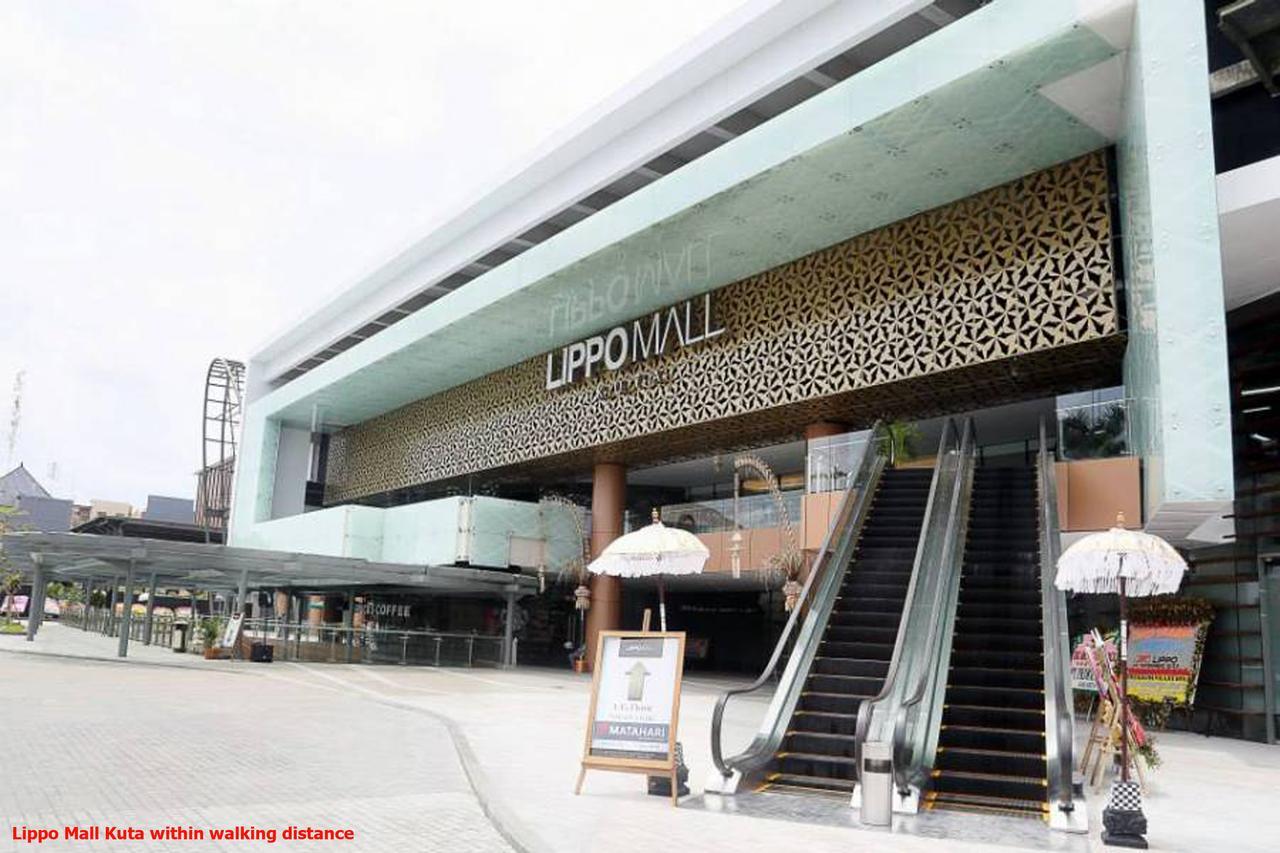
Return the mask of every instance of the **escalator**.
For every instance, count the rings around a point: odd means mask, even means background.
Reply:
[[[923,804],[930,808],[1045,817],[1048,813],[1048,783],[1045,721],[1044,632],[1041,614],[1041,567],[1038,516],[1037,471],[1033,468],[984,468],[975,472],[965,553],[937,749]]]
[[[861,705],[880,693],[903,643],[902,614],[910,608],[921,572],[922,536],[939,490],[936,469],[888,468],[889,435],[879,423],[869,434],[843,494],[835,521],[817,554],[795,608],[762,675],[751,685],[723,693],[712,716],[711,752],[716,770],[707,781],[707,791],[730,795],[744,789],[848,796],[855,788],[857,727]],[[727,758],[721,754],[724,708],[733,697],[771,688],[774,695],[756,736],[743,752]],[[937,458],[951,454],[956,430],[948,420]]]
[[[1072,762],[1074,728],[1069,675],[1069,648],[1065,597],[1053,584],[1060,547],[1055,466],[1042,421],[1037,462],[1033,467],[978,467],[970,423],[958,445],[954,474],[944,480],[953,498],[930,508],[920,559],[936,568],[923,575],[905,624],[905,637],[881,694],[864,705],[857,744],[892,741],[896,811],[947,810],[1044,819],[1055,829],[1080,833],[1086,828],[1087,810],[1076,809]]]
[[[933,475],[933,469],[891,469],[883,473],[863,529],[821,639],[820,644],[780,749],[764,771],[763,790],[850,794],[855,784],[855,730],[860,703],[877,695],[888,672],[906,599]]]

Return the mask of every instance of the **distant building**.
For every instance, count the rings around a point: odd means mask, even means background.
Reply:
[[[13,524],[19,528],[54,532],[70,530],[72,522],[73,506],[72,501],[53,497],[20,463],[17,467],[0,477],[0,506],[14,507],[19,513]]]
[[[91,499],[89,507],[89,520],[104,517],[111,517],[134,518],[139,517],[139,512],[132,507],[128,502],[99,499]]]
[[[179,498],[155,495],[148,495],[146,510],[140,515],[145,520],[184,523],[189,524],[194,523],[195,515],[194,501],[190,499]]]

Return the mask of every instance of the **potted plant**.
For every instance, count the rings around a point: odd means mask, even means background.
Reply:
[[[894,421],[886,425],[889,438],[890,464],[895,467],[912,459],[916,454],[915,444],[920,439],[920,429],[913,423]]]
[[[199,629],[203,647],[203,655],[205,659],[219,659],[222,655],[222,651],[218,645],[219,640],[222,630],[220,619],[206,618],[200,622]]]

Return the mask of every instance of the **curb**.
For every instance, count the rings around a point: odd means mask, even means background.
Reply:
[[[553,853],[554,849],[533,831],[505,804],[497,797],[486,774],[459,723],[443,713],[379,694],[365,687],[355,684],[343,684],[364,699],[384,706],[429,717],[442,725],[448,733],[468,783],[482,811],[494,828],[517,853]],[[303,671],[310,672],[306,667],[300,667]]]
[[[227,674],[246,675],[247,671],[239,668],[227,669],[175,662],[171,663],[124,658],[92,655],[82,655],[59,652],[47,652],[0,648],[0,653],[38,658],[51,658],[61,660],[102,663],[204,672],[214,672]]]

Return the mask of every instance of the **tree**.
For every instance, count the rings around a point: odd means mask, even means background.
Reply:
[[[5,622],[10,623],[14,622],[13,614],[16,595],[22,580],[22,575],[16,571],[6,570],[0,578],[0,590],[3,590],[7,600],[7,605],[5,613]]]
[[[5,593],[8,604],[5,614],[7,624],[13,622],[13,612],[16,595],[22,580],[22,575],[12,568],[7,556],[3,549],[3,537],[12,527],[12,518],[18,514],[16,507],[0,506],[0,589]]]

